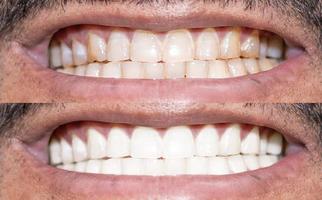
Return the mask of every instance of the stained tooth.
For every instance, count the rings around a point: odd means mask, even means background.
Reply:
[[[219,142],[219,138],[218,133],[214,126],[210,125],[203,127],[196,138],[196,155],[199,156],[216,156],[218,153]]]
[[[240,57],[241,53],[240,42],[240,29],[238,28],[232,28],[226,33],[225,37],[222,40],[220,44],[220,58],[223,59],[227,59],[236,58]]]
[[[145,175],[158,176],[164,175],[164,164],[163,160],[157,159],[144,159],[144,173]]]
[[[107,46],[107,57],[108,61],[122,61],[129,60],[130,58],[130,42],[128,37],[125,31],[119,30],[113,30],[110,35],[109,38]]]
[[[242,141],[241,144],[241,153],[246,154],[259,154],[260,148],[260,142],[259,129],[258,127],[254,127],[246,136]]]
[[[280,64],[278,60],[274,59],[269,59],[273,67],[273,68],[278,66]]]
[[[269,167],[278,162],[278,158],[277,156],[269,155],[262,155],[260,156],[259,157],[259,161],[260,167],[264,168],[265,167]]]
[[[207,158],[203,157],[191,157],[193,158],[188,158],[186,162],[186,172],[187,174],[196,175],[203,175],[207,174],[208,170],[208,162]]]
[[[243,43],[241,46],[241,56],[247,58],[255,58],[259,57],[260,42],[259,35],[259,31],[255,30],[247,37],[247,38]]]
[[[264,59],[260,59],[259,62],[259,66],[262,72],[263,71],[267,71],[273,69],[274,65],[273,67],[273,63],[269,60],[271,59],[262,58]]]
[[[99,174],[101,170],[101,161],[99,160],[89,160],[86,165],[86,173],[92,173]]]
[[[87,159],[88,157],[87,149],[86,145],[78,136],[74,135],[72,135],[72,145],[74,160],[76,162],[82,161]]]
[[[280,134],[275,132],[276,133],[271,134],[268,138],[267,151],[267,153],[275,155],[277,155],[281,154],[282,150],[283,143],[283,139],[281,135]]]
[[[282,58],[284,49],[284,44],[283,39],[277,36],[271,36],[268,41],[267,54],[268,57],[273,58],[278,58],[276,59]]]
[[[219,40],[218,36],[216,32],[213,28],[207,28],[209,29],[204,29],[200,34],[197,40],[196,45],[196,59],[201,60],[214,60],[218,58],[219,56]]]
[[[215,61],[209,61],[208,64],[209,67],[208,78],[214,78],[218,79],[225,78],[229,78],[230,76],[230,74],[227,63],[224,61],[217,60]]]
[[[88,150],[89,157],[92,159],[97,159],[101,158],[106,157],[106,140],[102,134],[95,129],[91,128],[87,130]]]
[[[79,65],[86,64],[87,62],[87,56],[88,58],[87,52],[87,48],[81,43],[76,40],[73,40],[72,44],[73,58],[74,64],[78,66]]]
[[[206,61],[192,61],[187,63],[187,78],[207,78],[208,74],[208,67]]]
[[[162,63],[143,63],[143,67],[145,71],[145,78],[150,79],[163,79],[165,77],[164,70],[164,64]]]
[[[110,62],[106,64],[103,64],[101,73],[101,77],[108,78],[122,78],[122,72],[121,63],[119,62]]]
[[[85,75],[89,77],[98,77],[100,76],[100,72],[102,67],[101,64],[97,63],[92,63],[88,65],[86,70],[86,74]]]
[[[222,157],[211,157],[213,158],[209,158],[208,165],[209,163],[208,170],[208,174],[213,175],[225,175],[230,173],[229,167],[227,162],[226,158]]]
[[[54,67],[58,67],[62,66],[62,57],[61,48],[58,42],[53,42],[50,47],[49,49],[50,51],[50,66],[56,68]]]
[[[72,148],[71,146],[66,140],[62,138],[60,142],[61,148],[62,157],[62,161],[64,164],[68,164],[73,162],[74,161],[73,157]]]
[[[106,160],[103,160],[102,162],[101,169],[101,173],[106,174],[118,175],[122,174],[122,163],[121,159],[110,159]]]
[[[258,61],[255,59],[243,59],[243,62],[246,69],[249,74],[255,74],[260,72],[259,65],[258,66]]]
[[[268,41],[267,37],[262,36],[261,38],[260,36],[260,58],[266,58],[268,45]]]
[[[52,139],[50,142],[49,147],[50,163],[54,165],[59,164],[62,162],[61,150],[61,146],[59,141],[56,139]]]
[[[89,33],[88,52],[89,63],[90,62],[97,61],[101,62],[106,60],[107,45],[106,44],[105,40],[101,37],[95,34],[91,33]]]
[[[166,62],[184,62],[193,60],[194,56],[194,42],[192,37],[189,31],[187,30],[175,30],[167,33],[164,43],[163,48],[163,61]]]
[[[131,156],[134,158],[160,158],[162,155],[162,140],[159,134],[155,129],[146,127],[136,127],[133,132],[132,134],[131,143]]]
[[[244,64],[241,59],[232,59],[227,62],[228,66],[230,72],[233,77],[238,77],[247,75],[247,72],[245,67]]]
[[[248,170],[255,170],[259,168],[259,165],[258,156],[252,155],[244,155],[243,157],[245,164],[246,165]]]
[[[229,155],[235,155],[240,153],[240,147],[241,143],[240,136],[241,129],[239,125],[237,124],[233,124],[228,126],[220,139],[219,150],[220,155],[226,156]]]
[[[165,63],[165,72],[166,78],[170,79],[185,78],[186,74],[186,70],[185,63]]]
[[[62,42],[61,45],[62,60],[62,64],[65,68],[70,67],[74,66],[73,65],[72,51],[66,44]]]
[[[126,158],[122,160],[122,174],[125,175],[142,175],[144,171],[143,159],[130,158]]]
[[[57,168],[62,169],[68,171],[74,171],[74,166],[75,168],[74,164],[65,164],[63,165],[57,166]]]
[[[247,168],[241,155],[237,155],[233,156],[229,156],[227,159],[228,164],[230,169],[233,173],[239,173],[247,171]]]
[[[140,62],[123,62],[122,65],[122,70],[123,78],[132,79],[143,79],[144,77],[144,69]]]
[[[82,173],[86,172],[86,168],[87,162],[77,162],[75,165],[74,171],[77,172]]]
[[[138,30],[134,32],[134,33],[131,45],[131,60],[133,61],[146,62],[158,62],[162,60],[162,54],[161,43],[157,36],[153,33],[149,31]]]
[[[110,131],[108,135],[107,144],[107,156],[113,158],[118,158],[125,157],[130,155],[130,141],[129,137],[127,133],[124,129],[117,127],[113,127]]]
[[[81,76],[85,76],[86,72],[86,70],[87,66],[83,65],[79,66],[78,66],[75,68],[74,75]]]
[[[267,145],[268,131],[266,130],[264,131],[260,134],[260,154],[263,155],[267,153]]]
[[[181,158],[177,159],[165,159],[164,162],[164,174],[167,175],[176,175],[185,174],[186,170],[186,160],[184,158]]]
[[[189,127],[183,126],[178,126],[176,127],[168,128],[163,139],[164,148],[163,151],[164,155],[162,156],[165,158],[185,158],[192,157],[194,154],[195,149],[194,148],[194,139],[191,131]]]

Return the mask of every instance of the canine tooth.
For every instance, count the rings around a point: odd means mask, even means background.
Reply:
[[[130,155],[130,141],[129,137],[126,132],[123,128],[116,127],[112,127],[108,135],[107,142],[107,156],[113,158],[118,158],[125,157]]]
[[[164,164],[163,160],[157,159],[144,159],[144,174],[147,175],[156,176],[160,176],[164,174]]]
[[[175,30],[167,33],[164,43],[163,50],[163,61],[166,62],[184,62],[193,60],[194,56],[194,42],[192,37],[189,31],[187,30]]]
[[[255,74],[260,72],[259,65],[258,66],[258,61],[255,59],[243,59],[243,62],[246,69],[249,74]]]
[[[243,63],[241,59],[232,59],[227,62],[228,66],[230,72],[233,77],[238,77],[247,75],[247,72]]]
[[[246,165],[248,170],[255,170],[259,168],[259,165],[258,156],[252,155],[244,155],[243,157],[245,164]]]
[[[81,76],[85,76],[86,72],[86,70],[87,66],[83,65],[79,66],[78,66],[75,68],[74,75]]]
[[[87,130],[88,150],[89,157],[92,159],[97,159],[101,158],[106,157],[106,140],[104,136],[99,132],[95,129],[91,128]]]
[[[269,155],[262,155],[260,156],[259,157],[259,161],[260,167],[264,168],[265,167],[269,167],[278,162],[278,158],[277,156]]]
[[[103,160],[102,162],[101,169],[101,173],[106,174],[118,175],[122,174],[122,163],[121,159],[110,159],[106,160]]]
[[[176,127],[172,127],[166,130],[163,140],[164,147],[163,152],[163,157],[166,158],[183,158],[192,157],[194,154],[194,139],[191,131],[189,127],[183,126],[178,126]]]
[[[215,61],[209,61],[208,64],[209,67],[208,78],[214,78],[218,79],[225,78],[229,78],[230,76],[230,74],[227,63],[224,61],[217,60]]]
[[[122,174],[125,175],[142,175],[144,171],[144,167],[142,159],[130,158],[126,158],[122,160]]]
[[[209,158],[208,165],[209,163],[208,170],[208,174],[213,175],[225,175],[230,173],[229,167],[227,162],[226,158],[222,157],[211,157],[213,158]]]
[[[133,61],[148,62],[158,62],[162,60],[162,54],[161,43],[157,36],[153,33],[149,31],[139,30],[138,30],[134,32],[134,33],[131,45],[131,60]]]
[[[267,37],[260,37],[260,58],[266,58],[268,45],[268,41]]]
[[[82,173],[86,171],[86,168],[87,162],[78,162],[75,164],[74,171],[77,172]]]
[[[150,79],[163,79],[165,77],[164,72],[164,64],[162,63],[143,63],[143,67],[145,71],[145,78]]]
[[[54,165],[58,164],[62,162],[61,151],[61,146],[60,142],[56,139],[52,139],[50,142],[49,147],[50,163]]]
[[[76,162],[82,161],[88,158],[87,149],[86,145],[78,136],[74,135],[72,135],[72,145],[74,160]]]
[[[269,38],[268,43],[267,52],[267,56],[271,58],[278,58],[276,59],[282,58],[283,55],[284,45],[283,39],[277,36],[273,36]]]
[[[87,56],[88,58],[87,52],[87,48],[83,44],[76,40],[73,40],[72,45],[73,58],[74,64],[78,66],[79,65],[86,64],[87,62]]]
[[[267,71],[273,69],[273,65],[271,61],[269,60],[271,59],[262,58],[264,59],[260,59],[259,62],[259,66],[262,72],[263,71]]]
[[[73,65],[72,50],[63,42],[62,41],[61,46],[62,60],[62,64],[65,68],[70,67],[74,66]]]
[[[162,140],[159,134],[155,129],[146,127],[136,127],[133,131],[131,141],[131,156],[134,158],[160,158],[162,155]]]
[[[203,157],[191,157],[193,158],[188,158],[186,162],[186,172],[187,174],[196,175],[206,175],[208,171],[208,162],[207,158]]]
[[[93,33],[89,33],[88,50],[89,62],[97,61],[101,62],[106,60],[107,45],[106,44],[105,40],[101,37]]]
[[[122,61],[129,60],[130,58],[130,42],[128,37],[125,31],[119,30],[113,30],[110,35],[109,38],[107,46],[107,57],[108,61]]]
[[[58,42],[53,42],[50,47],[49,49],[50,51],[50,66],[56,68],[54,67],[58,67],[62,66],[62,60],[61,55],[62,57],[61,48]]]
[[[241,144],[240,135],[241,129],[239,125],[237,124],[233,124],[228,126],[220,139],[219,148],[219,155],[223,155],[223,156],[239,154],[240,152],[240,148]]]
[[[74,161],[73,157],[72,148],[71,146],[66,140],[62,138],[60,142],[61,148],[62,158],[62,162],[65,164],[69,164],[73,162]]]
[[[88,65],[86,70],[86,74],[85,75],[89,77],[98,77],[100,76],[101,66],[102,68],[101,64],[97,63],[92,63]]]
[[[86,173],[92,173],[99,174],[101,170],[101,161],[99,160],[89,160],[86,165]]]
[[[62,169],[68,171],[74,171],[74,164],[65,164],[63,165],[57,166],[57,168]]]
[[[185,78],[186,74],[186,70],[185,63],[165,63],[165,74],[167,79],[174,79]]]
[[[268,138],[267,149],[267,153],[275,155],[277,155],[281,154],[282,150],[283,142],[283,136],[282,138],[281,134],[274,132],[276,133],[271,134]]]
[[[260,154],[263,155],[267,153],[267,143],[268,133],[266,129],[265,131],[263,131],[260,135]]]
[[[184,158],[181,158],[177,159],[165,159],[164,162],[164,171],[165,175],[176,175],[185,174],[186,170],[186,160]]]
[[[222,40],[220,44],[220,58],[223,59],[229,59],[236,58],[240,57],[241,53],[240,42],[240,29],[238,28],[231,28],[226,34],[224,38]]]
[[[214,126],[210,125],[203,127],[196,138],[196,155],[199,156],[216,156],[218,153],[219,142],[219,138],[218,133]]]
[[[260,148],[260,142],[259,129],[258,127],[254,127],[246,136],[242,141],[241,144],[241,153],[246,154],[259,154]]]
[[[219,56],[219,40],[218,36],[216,32],[213,28],[207,28],[202,31],[199,36],[196,43],[196,59],[201,60],[214,60],[218,58]]]
[[[259,36],[259,32],[258,30],[254,30],[247,38],[243,43],[241,46],[241,56],[247,58],[255,58],[259,57],[260,41]]]
[[[125,62],[123,63],[122,64],[122,70],[123,78],[132,79],[143,79],[144,77],[144,69],[140,62]]]
[[[241,155],[237,155],[233,156],[229,156],[227,159],[228,164],[230,169],[233,173],[239,173],[247,171],[247,168]]]
[[[101,77],[108,78],[122,78],[122,72],[121,63],[119,62],[110,62],[106,64],[103,64],[102,68]]]
[[[192,61],[187,63],[187,78],[207,78],[208,74],[208,67],[206,61]]]

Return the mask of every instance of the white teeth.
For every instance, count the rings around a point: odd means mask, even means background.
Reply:
[[[210,125],[209,125],[205,127],[201,129],[201,130],[196,138],[196,155],[199,156],[215,156],[218,154],[219,142],[219,138],[218,133],[214,126]]]
[[[227,63],[224,61],[217,60],[215,61],[209,61],[208,63],[209,69],[208,78],[219,78],[217,79],[225,78],[229,78],[230,76],[230,74]]]
[[[199,36],[196,43],[196,59],[203,60],[214,60],[218,58],[219,56],[219,40],[218,36],[216,32],[213,28],[209,28],[204,30],[203,30]]]
[[[132,79],[143,79],[144,77],[144,69],[140,62],[124,62],[122,65],[122,70],[123,78]]]
[[[62,154],[60,142],[56,139],[52,139],[49,145],[49,151],[50,159],[50,163],[54,165],[61,163],[62,161],[61,152]]]
[[[125,158],[127,159],[123,159],[123,164],[122,162],[123,168],[122,173],[125,175],[142,175],[144,171],[143,159],[129,158]]]
[[[92,159],[97,159],[101,158],[106,157],[106,140],[102,134],[95,129],[91,128],[87,130],[88,145],[88,149],[89,157]]]
[[[99,160],[90,160],[87,162],[86,169],[86,173],[93,173],[97,174],[100,173],[101,167],[101,161]]]
[[[70,67],[66,68],[57,70],[58,72],[70,75],[74,75],[75,70],[73,69],[75,68]]]
[[[260,156],[259,157],[259,161],[260,167],[269,167],[278,162],[278,158],[277,156],[269,155],[262,155]]]
[[[60,143],[61,147],[62,161],[64,164],[68,164],[73,162],[74,161],[72,152],[72,148],[70,144],[64,139],[61,139]]]
[[[124,129],[117,127],[113,127],[110,131],[108,135],[107,144],[107,156],[113,158],[119,158],[123,157],[130,156],[130,139],[128,135]]]
[[[106,160],[103,160],[102,163],[101,169],[101,173],[105,174],[118,175],[122,174],[122,163],[121,159],[110,159]]]
[[[192,62],[188,62],[187,67],[187,78],[207,78],[208,74],[208,67],[206,61],[190,61]]]
[[[95,34],[91,33],[90,32],[89,37],[88,46],[89,62],[97,61],[101,62],[106,60],[107,45],[106,44],[105,40],[101,37]]]
[[[176,127],[168,128],[163,139],[164,147],[164,158],[183,158],[192,157],[194,154],[195,149],[194,146],[194,139],[191,131],[189,127],[184,126],[180,126]]]
[[[145,72],[145,78],[150,79],[163,79],[165,77],[164,70],[164,64],[162,63],[143,63],[143,67]]]
[[[74,164],[67,164],[63,165],[57,166],[57,168],[62,169],[68,171],[74,171],[75,169],[75,168]]]
[[[213,175],[225,175],[230,173],[229,167],[227,162],[226,158],[222,157],[214,157],[209,159],[208,174]]]
[[[266,130],[264,131],[260,134],[260,154],[263,155],[267,153],[267,143],[268,131]]]
[[[144,174],[147,175],[156,176],[160,176],[164,174],[164,164],[163,160],[155,159],[146,159],[142,162],[144,162]]]
[[[93,63],[89,64],[86,70],[86,76],[91,77],[99,77],[100,75],[101,68],[101,64],[97,63]]]
[[[271,58],[278,58],[276,59],[282,58],[284,50],[284,44],[282,38],[281,38],[277,36],[271,36],[268,41],[267,56]]]
[[[243,157],[246,167],[247,165],[248,170],[255,170],[259,168],[259,165],[258,156],[252,155],[244,155]]]
[[[228,164],[230,169],[233,173],[239,173],[247,171],[247,168],[241,155],[237,155],[233,156],[229,156],[227,159]]]
[[[185,63],[165,63],[165,72],[166,78],[171,79],[176,79],[185,78],[186,74],[186,72]]]
[[[230,74],[234,77],[238,77],[247,75],[247,71],[246,70],[243,61],[242,63],[242,59],[232,59],[227,62],[229,68]]]
[[[122,77],[122,73],[121,64],[120,62],[110,62],[106,64],[103,64],[102,68],[101,77],[108,78],[120,78]]]
[[[77,162],[85,160],[88,158],[87,148],[85,143],[77,136],[76,135],[72,135],[72,145],[74,161]]]
[[[235,155],[240,153],[240,144],[241,146],[240,135],[241,129],[239,125],[237,124],[231,124],[233,125],[229,125],[223,134],[220,139],[219,150],[220,155],[226,156],[229,155]]]
[[[268,45],[268,38],[266,37],[261,37],[260,40],[260,58],[266,58]]]
[[[254,127],[246,136],[242,141],[241,144],[241,153],[246,154],[259,154],[260,148],[260,142],[259,129],[258,127]]]
[[[87,162],[78,162],[76,163],[74,168],[75,172],[77,172],[81,173],[86,172],[86,168]]]
[[[87,48],[81,43],[76,40],[73,40],[72,45],[73,59],[74,63],[76,66],[86,64],[87,62],[88,55],[87,54]]]
[[[283,139],[281,135],[277,133],[275,133],[271,134],[268,138],[267,151],[267,153],[275,155],[277,155],[281,154],[282,150],[283,143]]]
[[[76,66],[74,73],[74,75],[81,76],[85,76],[86,74],[86,72],[87,66],[82,65],[77,67]]]
[[[162,155],[162,140],[157,130],[153,129],[154,128],[142,127],[136,127],[133,132],[132,134],[131,143],[131,156],[134,158],[160,158]]]
[[[107,60],[110,61],[125,61],[130,59],[130,42],[127,35],[125,31],[119,30],[113,30],[110,35],[109,38],[107,46]]]
[[[62,61],[62,65],[67,68],[70,67],[74,66],[73,65],[72,51],[66,44],[62,42],[61,45]]]
[[[241,54],[240,49],[241,51],[240,44],[240,29],[238,28],[231,28],[226,34],[224,38],[222,40],[220,46],[220,58],[223,59],[229,59],[236,58],[240,57]]]
[[[157,36],[153,33],[149,31],[138,30],[134,32],[134,33],[131,46],[131,60],[133,61],[148,62],[158,62],[162,60],[162,54],[161,43]]]
[[[186,168],[186,160],[183,158],[179,158],[181,159],[165,159],[164,162],[164,174],[167,175],[176,175],[185,174]]]
[[[62,66],[62,60],[61,56],[62,56],[60,44],[59,46],[59,43],[55,42],[53,42],[50,47],[49,50],[50,48],[50,61],[51,67],[58,67]]]
[[[163,61],[166,62],[184,62],[193,60],[194,56],[194,42],[192,37],[189,31],[187,30],[175,30],[167,33],[164,43],[163,50]]]
[[[247,58],[255,58],[259,57],[260,42],[259,35],[259,31],[255,30],[247,37],[247,38],[243,43],[241,46],[241,56]]]
[[[208,172],[208,162],[207,158],[203,157],[194,157],[192,158],[188,158],[186,162],[186,174],[196,175],[197,174],[207,174]]]
[[[260,59],[259,62],[259,64],[261,71],[268,71],[274,68],[273,64],[270,59],[262,58],[264,59]]]
[[[246,69],[249,74],[255,74],[260,72],[260,67],[259,69],[258,61],[255,59],[243,59],[243,62]]]

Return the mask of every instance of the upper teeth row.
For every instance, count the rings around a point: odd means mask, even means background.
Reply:
[[[87,37],[87,44],[78,40],[73,39],[70,47],[64,42],[52,41],[50,48],[50,65],[53,67],[71,67],[90,63],[95,61],[102,62],[106,61],[113,62],[122,61],[153,62],[151,63],[164,62],[172,63],[179,62],[186,62],[194,60],[202,60],[206,61],[219,59],[250,58],[266,57],[280,59],[283,57],[284,49],[284,43],[282,39],[277,36],[261,36],[259,31],[255,30],[244,40],[241,39],[241,28],[230,28],[226,31],[224,36],[220,37],[218,31],[213,28],[208,28],[201,31],[196,31],[193,33],[185,29],[169,31],[162,41],[157,33],[148,31],[138,30],[134,31],[132,39],[128,36],[128,32],[121,29],[114,30],[109,34],[108,41],[98,33],[90,32]],[[193,35],[197,35],[195,40]]]

